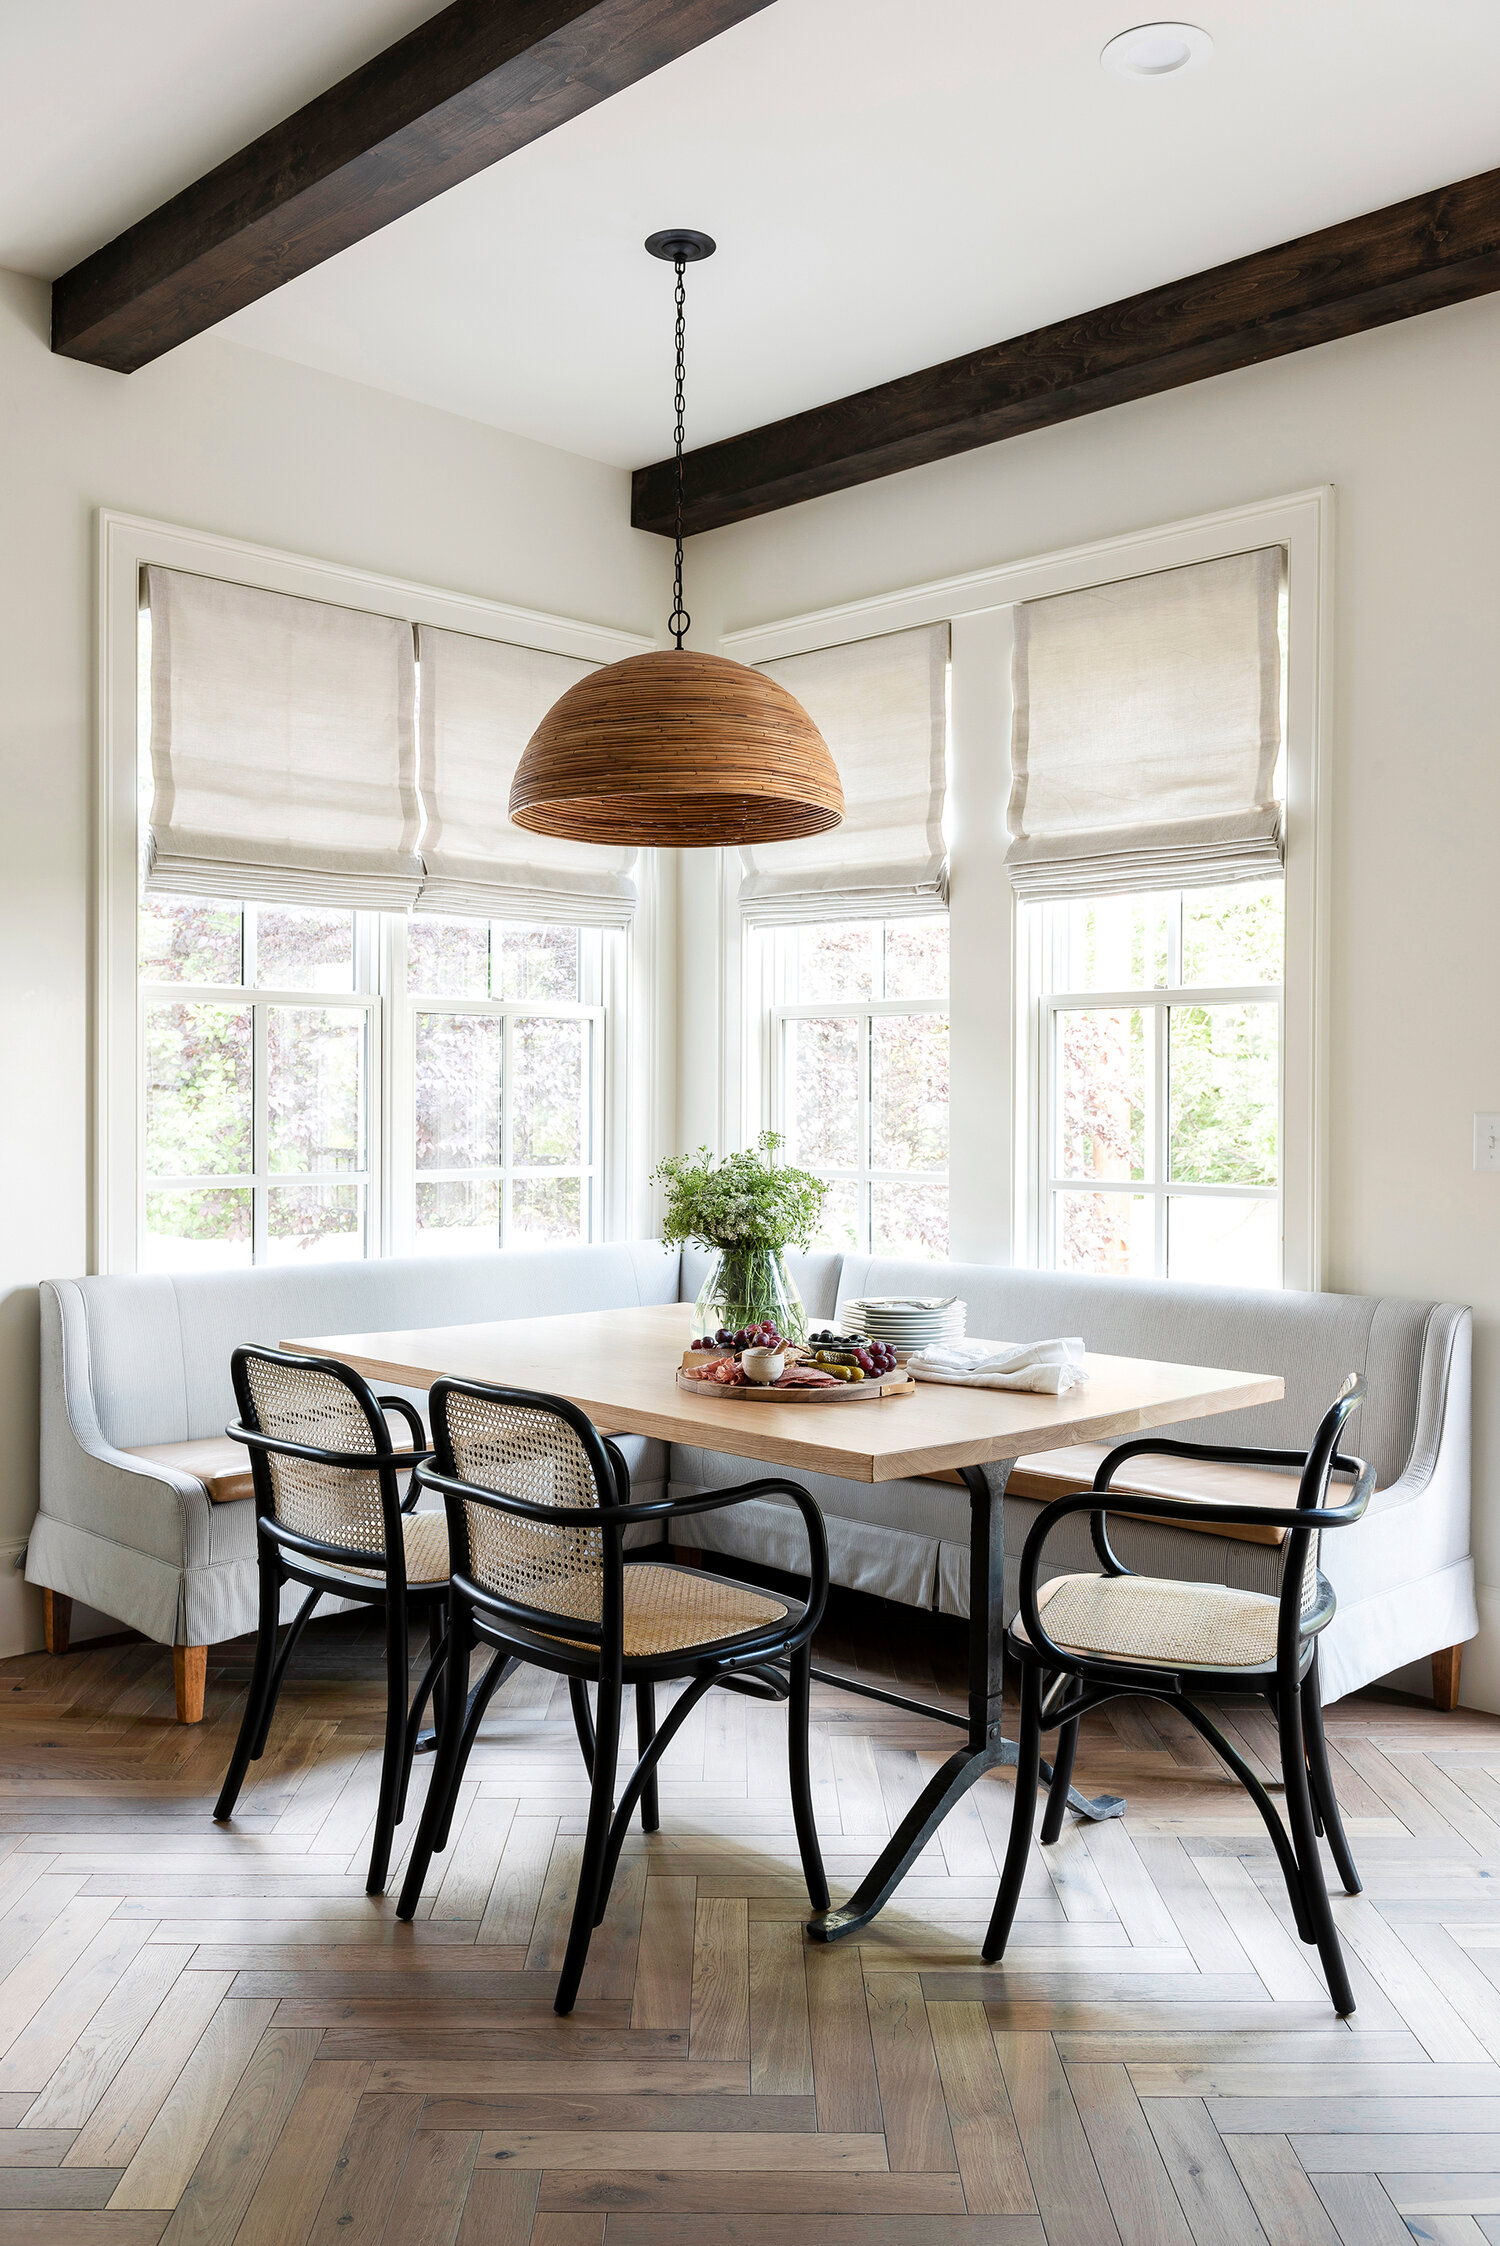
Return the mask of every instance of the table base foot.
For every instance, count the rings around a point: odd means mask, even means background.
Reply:
[[[1086,1797],[1070,1783],[1067,1796],[1068,1806],[1083,1818],[1096,1822],[1123,1816],[1128,1805],[1124,1798],[1106,1795]],[[1009,1740],[1001,1740],[999,1753],[993,1760],[1001,1767],[1015,1768],[1018,1760],[1018,1744]],[[1043,1759],[1040,1765],[1041,1783],[1050,1788],[1054,1779],[1053,1767]]]
[[[1014,1742],[998,1737],[981,1747],[968,1747],[951,1756],[934,1775],[847,1903],[832,1907],[807,1921],[807,1933],[813,1941],[828,1945],[862,1929],[883,1907],[958,1800],[991,1767],[1015,1767],[1018,1749]],[[1068,1805],[1084,1818],[1096,1821],[1122,1816],[1127,1805],[1123,1798],[1110,1796],[1088,1798],[1069,1786]],[[1050,1764],[1041,1764],[1042,1783],[1051,1785],[1053,1773]]]

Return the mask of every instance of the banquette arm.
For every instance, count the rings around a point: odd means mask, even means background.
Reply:
[[[86,1310],[81,1290],[71,1280],[41,1284],[41,1494],[43,1514],[99,1532],[119,1534],[122,1523],[134,1521],[157,1538],[179,1536],[186,1565],[207,1557],[211,1506],[199,1479],[161,1461],[146,1461],[117,1447],[104,1432],[95,1398]]]

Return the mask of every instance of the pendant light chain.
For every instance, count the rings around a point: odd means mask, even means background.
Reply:
[[[692,621],[683,604],[683,529],[685,406],[685,260],[680,254],[674,260],[676,278],[675,293],[675,538],[674,609],[667,626],[674,636],[677,650],[681,651],[684,637]]]

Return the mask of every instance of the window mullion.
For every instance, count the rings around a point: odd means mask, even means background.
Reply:
[[[270,1169],[269,1131],[267,1003],[257,997],[252,999],[252,1158],[255,1181],[252,1196],[252,1260],[256,1265],[268,1260],[269,1226],[268,1181]],[[253,941],[247,930],[247,950],[252,949]],[[247,923],[252,922],[252,913],[247,911]]]
[[[1170,1005],[1160,1000],[1151,1009],[1154,1020],[1152,1070],[1154,1116],[1151,1125],[1150,1173],[1156,1185],[1153,1210],[1154,1226],[1154,1270],[1156,1277],[1167,1277],[1169,1204],[1166,1189],[1170,1171]],[[1171,959],[1171,937],[1172,919],[1169,914],[1169,981],[1175,981]]]
[[[873,1253],[874,1193],[870,1173],[873,1167],[873,1013],[866,1009],[862,1026],[863,1064],[860,1074],[861,1094],[860,1135],[859,1142],[862,1178],[863,1230],[867,1251]]]
[[[508,1009],[502,1012],[500,1104],[500,1142],[501,1168],[499,1200],[500,1247],[508,1246],[511,1234],[512,1132],[512,1111],[513,1017]]]

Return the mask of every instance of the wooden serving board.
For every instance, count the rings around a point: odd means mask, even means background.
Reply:
[[[912,1378],[899,1372],[876,1379],[868,1377],[862,1382],[840,1382],[828,1389],[790,1388],[753,1384],[730,1386],[691,1378],[679,1368],[676,1377],[676,1385],[689,1394],[727,1400],[756,1400],[782,1404],[839,1404],[913,1394],[918,1384]]]

